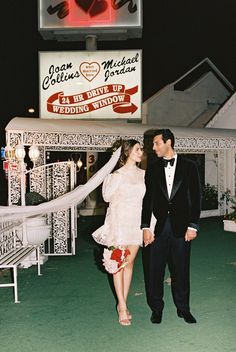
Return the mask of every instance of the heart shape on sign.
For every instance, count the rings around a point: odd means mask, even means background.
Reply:
[[[100,65],[96,62],[90,62],[92,63],[86,62],[82,62],[84,63],[81,63],[79,68],[80,72],[84,77],[86,79],[90,82],[97,76],[100,71]]]
[[[95,0],[75,0],[77,4],[80,8],[86,12],[88,12],[89,9],[94,1]]]
[[[89,11],[90,16],[93,17],[102,13],[106,11],[108,7],[107,1],[105,0],[75,0],[78,6],[87,13]]]
[[[106,11],[108,7],[107,1],[105,0],[96,0],[93,5],[89,11],[90,16],[93,17],[102,13]]]

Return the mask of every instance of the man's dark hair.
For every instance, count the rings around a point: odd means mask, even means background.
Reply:
[[[163,140],[165,144],[168,139],[172,140],[171,141],[171,146],[174,150],[175,139],[174,135],[170,129],[157,129],[159,130],[155,130],[154,133],[153,138],[158,135],[162,135],[162,140]]]

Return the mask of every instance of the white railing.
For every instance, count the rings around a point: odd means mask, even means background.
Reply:
[[[28,182],[29,190],[41,194],[47,201],[50,200],[55,199],[68,192],[74,189],[76,182],[76,168],[74,162],[62,162],[52,163],[34,168],[26,172],[26,179]],[[47,215],[47,221],[51,226],[51,237],[46,241],[44,250],[47,255],[66,255],[75,254],[75,238],[77,234],[77,209],[73,206],[65,210],[65,208]]]

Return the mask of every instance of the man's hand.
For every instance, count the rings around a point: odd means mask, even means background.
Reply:
[[[187,229],[186,233],[185,234],[185,241],[191,241],[197,237],[197,231],[191,229]]]
[[[154,240],[154,236],[152,232],[148,229],[144,229],[143,232],[143,239],[144,245],[145,247],[152,243]]]

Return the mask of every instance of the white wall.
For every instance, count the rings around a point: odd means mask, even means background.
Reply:
[[[174,90],[174,83],[166,87],[144,103],[144,114],[146,114],[144,121],[148,124],[175,126],[187,127],[203,113],[208,110],[208,104],[215,104],[219,107],[227,98],[230,94],[228,90],[225,87],[212,72],[209,72],[203,76],[190,87],[184,91],[180,91]]]

